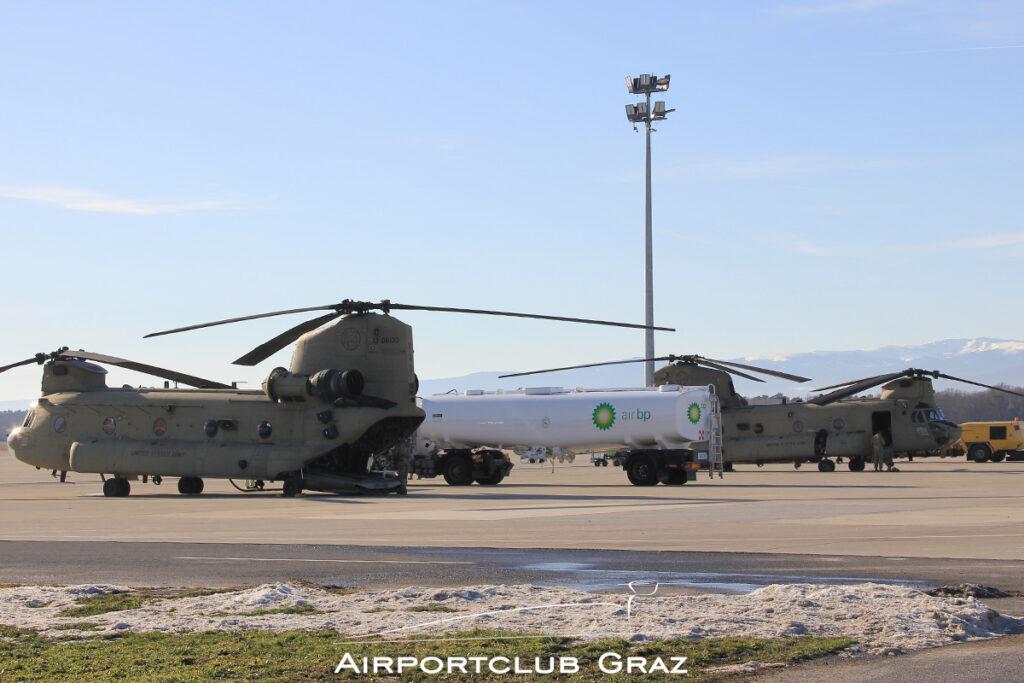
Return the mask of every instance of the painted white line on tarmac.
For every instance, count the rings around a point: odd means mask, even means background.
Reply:
[[[230,557],[209,556],[180,556],[173,559],[184,560],[236,561],[281,562],[360,563],[367,564],[420,564],[443,565],[469,565],[475,563],[467,561],[435,561],[391,560],[371,560],[337,559],[289,558]]]

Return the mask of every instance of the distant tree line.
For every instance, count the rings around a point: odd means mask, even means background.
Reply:
[[[936,391],[936,400],[947,419],[956,422],[1011,420],[1017,417],[1024,418],[1024,397],[991,390],[976,392],[968,392],[956,390]],[[1024,394],[1024,388],[1020,387],[1005,386],[1005,388]]]

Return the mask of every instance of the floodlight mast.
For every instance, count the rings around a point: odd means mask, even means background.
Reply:
[[[634,124],[634,131],[638,130],[636,124],[641,123],[645,124],[646,152],[645,203],[645,323],[648,328],[645,332],[645,358],[655,357],[653,330],[653,257],[652,232],[651,167],[651,142],[652,122],[664,120],[673,109],[666,110],[664,101],[657,101],[652,111],[651,106],[651,93],[666,91],[669,86],[670,74],[660,78],[650,74],[644,74],[636,78],[626,77],[628,93],[645,96],[645,101],[632,105],[626,105],[627,119]],[[644,386],[654,386],[654,361],[644,362]]]

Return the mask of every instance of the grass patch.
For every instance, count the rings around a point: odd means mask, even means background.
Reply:
[[[42,602],[34,604],[26,604],[26,607],[32,609],[44,608],[52,604],[52,601],[45,601],[47,602]]]
[[[67,617],[86,617],[111,612],[134,609],[138,608],[145,602],[165,599],[170,600],[195,597],[199,597],[238,590],[237,588],[215,589],[193,588],[184,589],[144,589],[127,592],[123,592],[81,597],[76,600],[76,605],[61,612],[58,616]]]
[[[322,612],[308,604],[303,604],[276,608],[264,608],[258,609],[248,612],[217,612],[210,616],[261,616],[281,614],[317,614]]]
[[[12,639],[33,636],[37,635],[35,631],[31,629],[24,629],[8,625],[0,624],[0,638],[8,639]]]
[[[88,617],[111,612],[135,609],[139,607],[147,597],[133,593],[111,593],[107,594],[81,597],[76,600],[76,607],[69,608],[61,612],[58,616],[67,617]]]
[[[55,630],[69,630],[92,631],[97,631],[105,629],[103,625],[92,622],[79,622],[77,623],[62,624],[51,627]]]
[[[231,588],[213,589],[197,588],[187,588],[174,591],[171,594],[160,596],[170,600],[197,597],[203,597],[211,595],[233,592],[246,589],[244,588],[233,587]]]
[[[420,606],[415,606],[404,609],[408,612],[444,612],[449,613],[462,611],[443,605],[424,605]]]
[[[364,657],[382,656],[447,657],[520,657],[522,662],[531,662],[538,656],[544,665],[549,657],[576,657],[581,669],[577,675],[509,676],[509,680],[549,680],[600,681],[609,679],[597,666],[597,660],[604,652],[615,652],[623,656],[665,657],[686,655],[690,676],[685,680],[712,680],[700,672],[704,669],[749,661],[797,662],[837,652],[853,643],[849,638],[819,638],[806,636],[768,640],[749,638],[725,638],[696,641],[673,639],[638,644],[622,639],[608,639],[592,643],[578,643],[562,637],[514,638],[505,633],[480,630],[442,636],[445,640],[418,639],[395,643],[375,641],[345,644],[346,638],[333,631],[273,633],[268,631],[124,634],[118,637],[63,641],[43,638],[25,630],[0,627],[0,635],[8,628],[14,637],[0,642],[5,681],[46,680],[172,679],[177,680],[339,680],[333,672],[343,654],[348,653],[358,662]],[[413,681],[459,680],[484,681],[496,678],[485,669],[481,675],[428,676],[419,672],[405,672],[402,679]],[[656,674],[641,677],[645,681],[679,681],[679,676]],[[362,681],[396,680],[394,675],[354,675]]]

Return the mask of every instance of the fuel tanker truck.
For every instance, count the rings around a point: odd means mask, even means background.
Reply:
[[[691,387],[666,385],[636,389],[597,390],[544,387],[488,392],[477,390],[420,398],[420,405],[427,416],[417,431],[411,471],[424,478],[442,474],[449,485],[498,485],[513,467],[506,451],[554,454],[615,451],[612,460],[623,467],[630,482],[636,486],[677,485],[695,480],[698,469],[706,468],[711,476],[722,473],[721,426],[719,404],[714,385]]]

